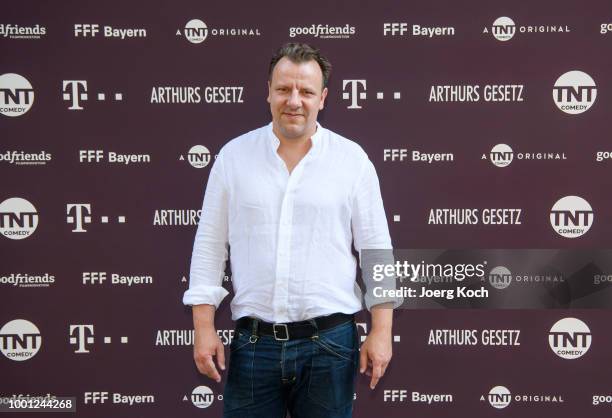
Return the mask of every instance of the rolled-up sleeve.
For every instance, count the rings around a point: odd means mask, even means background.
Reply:
[[[364,283],[366,287],[364,301],[367,309],[379,304],[391,302],[394,308],[402,304],[404,298],[381,297],[377,298],[373,296],[373,287],[376,283],[372,279],[370,272],[374,263],[389,264],[394,264],[392,245],[382,199],[379,182],[374,165],[366,156],[360,172],[353,193],[351,222],[354,245],[359,254]],[[391,278],[384,283],[385,287],[395,287],[395,278]],[[376,250],[367,253],[369,257],[364,257],[363,250]]]
[[[200,218],[194,242],[191,262],[189,288],[183,295],[183,303],[187,305],[210,304],[217,308],[223,299],[229,292],[222,287],[228,253],[228,192],[223,163],[222,151],[220,152],[211,169],[206,189]]]

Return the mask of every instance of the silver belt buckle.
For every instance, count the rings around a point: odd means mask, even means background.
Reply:
[[[281,323],[275,323],[273,324],[273,328],[274,338],[278,341],[288,341],[289,339],[288,328],[287,324]],[[277,334],[279,332],[278,331],[277,327],[281,327],[282,330],[284,327],[284,338],[279,338]]]

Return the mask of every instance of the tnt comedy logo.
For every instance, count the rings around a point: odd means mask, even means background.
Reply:
[[[590,204],[583,198],[576,196],[566,196],[555,203],[550,212],[550,221],[553,228],[558,234],[566,238],[576,238],[581,236],[588,232],[594,221],[594,212]]]
[[[16,361],[23,361],[28,360],[35,356],[41,347],[42,337],[38,328],[32,322],[22,319],[15,319],[5,324],[0,330],[0,350],[6,358]]]
[[[549,335],[549,344],[553,352],[560,357],[566,359],[575,359],[583,356],[589,350],[592,339],[592,335],[588,326],[581,320],[574,318],[564,318],[555,323],[550,330]]]
[[[6,116],[13,117],[20,116],[26,113],[32,106],[34,99],[34,90],[28,80],[19,74],[11,73],[7,73],[0,76],[0,113]]]
[[[497,409],[502,409],[506,407],[510,404],[512,396],[510,392],[506,387],[502,386],[496,386],[491,389],[487,396],[487,398],[491,406]]]
[[[19,240],[24,239],[33,234],[37,227],[39,218],[36,208],[27,200],[15,197],[4,200],[0,205],[0,233],[7,238],[15,240]]]
[[[512,162],[514,154],[512,148],[505,144],[497,144],[491,149],[490,154],[490,159],[493,164],[498,167],[507,167]]]
[[[493,23],[491,30],[492,33],[495,38],[500,41],[507,41],[511,39],[515,35],[516,31],[516,26],[514,22],[511,18],[507,17],[498,17]]]
[[[196,168],[203,168],[207,166],[210,162],[211,158],[210,152],[205,146],[201,145],[192,146],[187,154],[187,160],[189,161],[190,165]],[[181,155],[181,160],[183,157]]]
[[[208,35],[208,29],[206,25],[202,20],[198,19],[192,19],[185,25],[184,30],[184,35],[187,40],[192,43],[197,44],[204,42]]]
[[[492,269],[489,274],[489,281],[492,286],[497,289],[505,289],[511,284],[512,280],[512,273],[506,267],[502,266],[497,266]]]
[[[570,114],[579,114],[587,111],[594,103],[597,96],[597,88],[593,78],[585,72],[579,71],[569,71],[559,77],[555,83],[553,89],[553,99],[558,108],[564,112]]]

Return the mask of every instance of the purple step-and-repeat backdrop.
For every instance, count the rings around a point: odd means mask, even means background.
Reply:
[[[327,104],[319,119],[322,125],[360,143],[377,167],[394,246],[400,249],[440,249],[435,258],[478,263],[477,288],[486,290],[490,302],[440,300],[396,312],[393,362],[374,392],[363,377],[354,396],[355,416],[417,417],[609,417],[612,413],[612,394],[610,312],[612,269],[608,249],[612,232],[612,147],[608,135],[612,97],[612,10],[608,2],[534,2],[313,2],[307,3],[257,2],[19,2],[4,6],[0,22],[0,175],[3,180],[0,195],[0,409],[26,396],[48,399],[74,397],[77,417],[212,417],[221,415],[223,386],[199,375],[193,362],[191,311],[180,303],[187,284],[191,251],[206,181],[217,151],[230,139],[270,121],[267,97],[267,69],[271,53],[285,41],[304,41],[319,47],[334,65]],[[216,314],[222,343],[228,345],[234,332],[227,299]],[[521,270],[529,254],[545,258],[545,269]],[[362,341],[369,331],[368,315],[358,316]],[[230,271],[223,285],[231,289]]]

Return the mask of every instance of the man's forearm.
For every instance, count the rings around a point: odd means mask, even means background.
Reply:
[[[393,303],[384,303],[377,305],[373,306],[370,311],[371,315],[371,324],[372,331],[383,332],[391,334],[392,330],[393,314]]]
[[[194,327],[196,329],[205,329],[210,328],[214,329],[215,307],[214,305],[206,304],[201,304],[199,305],[195,305],[192,307]]]

